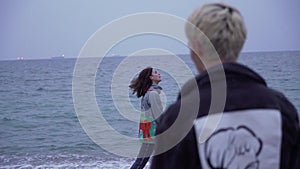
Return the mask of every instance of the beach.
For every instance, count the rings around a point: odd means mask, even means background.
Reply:
[[[0,152],[0,168],[99,168],[103,169],[114,168],[129,168],[135,158],[124,157],[119,156],[102,148],[98,145],[90,138],[82,127],[80,123],[74,107],[72,91],[72,84],[74,68],[77,58],[66,59],[24,60],[20,60],[0,61]],[[264,77],[269,87],[273,88],[284,93],[287,97],[295,106],[299,114],[300,106],[300,51],[284,51],[280,52],[256,52],[242,53],[239,61],[256,71]],[[130,137],[137,137],[138,133],[138,123],[134,122],[123,117],[114,104],[115,101],[111,93],[112,88],[111,85],[113,76],[116,69],[125,57],[105,57],[99,65],[95,82],[95,97],[103,116],[109,125],[115,130],[121,134]],[[163,79],[161,85],[166,96],[165,107],[166,107],[176,100],[180,88],[173,77],[168,72],[160,71]],[[123,89],[128,91],[128,97],[119,98],[121,101],[129,98],[133,106],[138,110],[140,101],[130,93],[129,89]],[[190,68],[193,73],[197,74],[196,69],[188,55],[180,55],[180,57]],[[117,139],[112,144],[118,145],[121,143]]]

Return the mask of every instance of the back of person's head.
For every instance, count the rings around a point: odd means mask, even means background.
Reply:
[[[153,67],[148,67],[144,69],[139,73],[138,77],[134,78],[129,86],[133,91],[133,94],[137,93],[136,94],[138,98],[144,96],[147,91],[152,84],[152,79],[151,81],[150,77],[152,74]]]
[[[212,44],[218,53],[221,60],[236,60],[244,44],[246,37],[247,32],[245,26],[243,19],[240,12],[235,8],[226,4],[222,3],[211,3],[203,5],[201,8],[195,10],[189,18],[188,21],[205,34]],[[186,34],[188,39],[191,44],[196,42],[201,44],[201,36],[196,36],[199,34],[199,30],[194,29],[188,26],[190,24],[186,24]]]

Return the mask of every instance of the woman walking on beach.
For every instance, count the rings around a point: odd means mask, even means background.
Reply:
[[[139,137],[142,142],[142,145],[139,152],[138,156],[136,160],[130,169],[140,169],[144,168],[150,157],[153,151],[154,147],[154,138],[156,126],[156,121],[154,120],[159,117],[162,112],[163,108],[160,96],[159,95],[162,88],[157,84],[161,81],[161,77],[157,70],[156,70],[151,67],[148,67],[141,71],[137,78],[133,79],[129,87],[133,90],[133,94],[136,94],[138,98],[142,97],[141,102],[141,113],[139,131]]]

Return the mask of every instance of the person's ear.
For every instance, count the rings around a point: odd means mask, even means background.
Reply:
[[[202,64],[201,56],[203,56],[203,51],[201,47],[201,46],[197,40],[192,40],[194,41],[191,41],[190,45],[192,45],[190,51],[191,57],[197,69],[200,73],[204,71],[205,69],[205,67],[203,63]]]

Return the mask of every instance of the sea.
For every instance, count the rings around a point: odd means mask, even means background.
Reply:
[[[74,107],[74,100],[72,90],[74,71],[77,59],[75,58],[66,58],[62,59],[24,60],[14,60],[0,61],[0,168],[20,168],[24,169],[39,168],[95,168],[104,169],[129,168],[134,161],[134,157],[127,157],[113,153],[102,147],[91,139],[82,126]],[[267,82],[268,86],[285,94],[287,98],[291,101],[299,112],[300,108],[300,51],[281,51],[279,52],[256,52],[242,53],[239,59],[239,62],[248,66],[263,76]],[[98,106],[102,110],[103,116],[111,127],[123,135],[130,137],[137,137],[138,133],[138,123],[123,117],[116,107],[112,93],[112,79],[118,67],[126,57],[124,56],[115,56],[113,57],[105,57],[98,66],[95,81],[95,96]],[[158,69],[161,73],[162,79],[161,85],[165,94],[165,108],[176,100],[180,87],[172,75],[165,71]],[[189,67],[193,74],[197,74],[196,69],[188,55],[178,55],[183,61]],[[140,100],[134,96],[128,88],[126,88],[130,102],[138,110]],[[116,140],[111,144],[119,145],[120,141]],[[176,66],[165,64],[170,68],[176,69]],[[128,66],[134,67],[139,63]],[[146,167],[149,168],[149,162]]]

